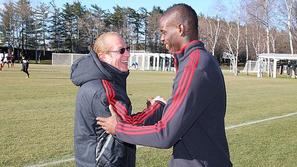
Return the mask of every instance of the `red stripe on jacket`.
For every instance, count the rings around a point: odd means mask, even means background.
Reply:
[[[179,99],[185,96],[186,92],[181,88],[185,88],[185,86],[181,86],[177,89],[176,93],[177,92],[172,101],[172,103],[168,110],[162,118],[157,124],[149,126],[139,126],[137,127],[122,123],[118,123],[119,129],[117,126],[117,131],[120,132],[122,132],[128,134],[137,134],[141,135],[142,134],[146,134],[158,132],[165,128],[167,124],[170,120],[174,114],[175,111],[177,111],[177,107],[181,104],[182,99]],[[187,71],[185,71],[186,74],[182,76],[181,80],[180,81],[185,79],[188,75]]]
[[[114,110],[120,117],[124,122],[135,125],[138,124],[142,124],[145,120],[147,118],[150,116],[161,106],[160,103],[155,103],[149,107],[147,108],[142,112],[132,116],[128,114],[128,111],[125,106],[115,99],[115,92],[110,82],[106,80],[102,80],[103,85],[106,92],[107,99],[109,104],[111,104]]]
[[[112,88],[111,90],[110,83],[106,80],[102,80],[103,85],[106,92],[107,99],[109,104],[111,104],[114,110],[117,114],[118,115],[122,118],[121,119],[125,120],[125,115],[129,114],[127,113],[125,114],[123,110],[120,108],[115,108],[115,99],[114,101],[115,93],[113,90]]]

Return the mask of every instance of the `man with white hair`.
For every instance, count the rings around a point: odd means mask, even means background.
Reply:
[[[110,116],[109,105],[113,106],[116,113],[120,116],[123,121],[133,124],[153,124],[155,120],[160,119],[163,103],[161,102],[155,102],[146,109],[142,113],[131,115],[132,109],[131,103],[126,91],[126,79],[129,75],[128,62],[130,55],[130,49],[119,34],[114,32],[109,32],[103,34],[97,38],[90,54],[79,59],[72,65],[71,72],[71,79],[74,84],[80,87],[77,94],[75,119],[74,136],[75,155],[76,165],[80,167],[135,167],[135,156],[136,149],[135,145],[123,142],[115,136],[107,134],[103,128],[96,124],[96,116],[106,117]]]

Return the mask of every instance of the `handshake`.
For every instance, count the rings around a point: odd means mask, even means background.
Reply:
[[[150,98],[148,98],[146,104],[147,104],[147,108],[151,105],[152,105],[157,101],[159,101],[165,104],[166,104],[166,100],[160,96],[156,96],[154,99]]]

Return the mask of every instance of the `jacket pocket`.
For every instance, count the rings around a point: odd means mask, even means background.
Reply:
[[[128,165],[125,164],[129,164],[132,159],[133,161],[133,159],[129,157],[135,157],[135,150],[132,154],[134,155],[130,155],[132,151],[128,151],[128,144],[124,143],[125,142],[120,141],[113,136],[112,135],[108,135],[105,139],[100,140],[97,146],[98,150],[96,150],[96,161],[97,167],[106,167],[104,166],[113,167],[125,167]],[[129,166],[133,166],[134,165],[129,165]]]
[[[105,154],[108,149],[107,148],[109,144],[112,140],[112,135],[108,135],[105,137],[106,136],[99,138],[99,140],[96,147],[96,166],[99,167],[104,167],[108,162],[108,160]]]

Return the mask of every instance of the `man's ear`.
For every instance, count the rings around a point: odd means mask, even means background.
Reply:
[[[178,27],[178,29],[180,36],[184,36],[185,34],[185,28],[183,24],[179,24]]]
[[[97,55],[100,61],[104,61],[105,57],[105,55],[104,54],[100,52],[101,53],[97,53]]]
[[[112,57],[108,55],[105,53],[100,53],[98,56],[100,61],[102,61],[106,63],[111,64],[112,60]]]

